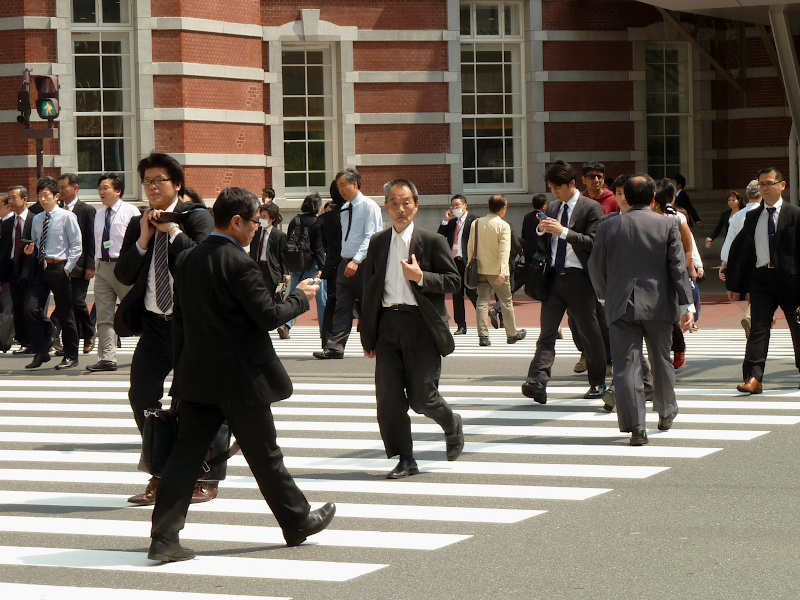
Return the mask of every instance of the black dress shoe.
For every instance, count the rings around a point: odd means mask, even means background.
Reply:
[[[65,356],[65,352],[62,347],[62,349],[54,350],[54,355],[57,357],[63,357]]]
[[[464,446],[463,419],[457,412],[454,416],[457,423],[455,432],[445,434],[446,448],[446,456],[448,461],[454,461],[461,455]]]
[[[488,336],[479,336],[479,346],[490,346],[491,342]]]
[[[606,388],[605,384],[596,384],[590,386],[589,390],[583,395],[584,399],[599,399],[603,397],[607,388]]]
[[[318,509],[309,512],[308,516],[295,527],[283,531],[287,546],[297,546],[303,543],[308,537],[321,531],[328,527],[334,516],[336,508],[334,503],[329,502]]]
[[[25,366],[26,369],[34,369],[39,367],[43,364],[51,360],[50,354],[45,353],[34,354],[34,358],[32,362]]]
[[[55,367],[56,370],[61,370],[65,369],[72,368],[78,365],[79,363],[77,358],[64,357],[62,361],[57,365]]]
[[[524,396],[531,398],[536,402],[540,404],[546,404],[547,400],[546,386],[544,384],[537,382],[533,383],[529,382],[525,382],[522,386],[522,392]]]
[[[408,477],[420,473],[416,462],[413,458],[411,459],[400,459],[396,467],[386,475],[386,479],[399,479]]]
[[[630,445],[635,446],[639,446],[646,445],[648,442],[647,433],[645,427],[638,426],[633,428],[631,437],[630,441]]]
[[[34,352],[31,347],[27,346],[22,346],[16,350],[12,351],[13,356],[14,355],[21,355],[34,354]]]
[[[499,329],[498,312],[493,308],[488,311],[488,316],[491,324],[494,329]]]
[[[327,348],[323,350],[313,352],[312,356],[318,359],[343,359],[343,352],[330,349]]]
[[[107,360],[101,360],[94,364],[89,365],[85,367],[85,370],[92,372],[111,371],[116,371],[118,367],[116,362],[111,361]]]
[[[520,340],[525,339],[527,333],[525,329],[520,329],[515,335],[507,338],[507,344],[513,344]]]
[[[659,417],[658,426],[659,431],[668,431],[672,427],[674,419],[678,415],[679,409],[676,407],[675,411],[671,414],[666,417]]]
[[[172,562],[188,560],[195,558],[195,552],[188,548],[183,547],[177,542],[171,542],[163,540],[154,539],[151,543],[148,555],[149,560],[164,562]]]
[[[611,387],[607,388],[602,397],[604,404],[603,409],[609,412],[613,411],[616,405],[616,401],[614,391]]]
[[[464,335],[467,333],[467,329],[464,325],[464,327],[458,327],[454,334],[455,335]]]

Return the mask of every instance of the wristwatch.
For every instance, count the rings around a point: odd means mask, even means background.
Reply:
[[[168,236],[175,228],[179,228],[179,226],[178,224],[173,222],[168,228],[167,232]]]

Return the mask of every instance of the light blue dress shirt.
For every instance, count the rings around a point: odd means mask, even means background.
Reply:
[[[353,201],[344,205],[340,214],[342,233],[342,241],[341,254],[342,258],[352,258],[356,264],[360,264],[365,258],[371,236],[383,229],[381,210],[376,202],[360,193]],[[349,221],[352,210],[352,222]]]
[[[56,206],[50,211],[51,218],[48,230],[45,249],[45,258],[57,260],[67,260],[64,269],[71,272],[75,267],[82,253],[82,237],[76,216],[69,211]],[[34,216],[32,223],[32,238],[38,251],[45,217],[48,213],[44,211]]]

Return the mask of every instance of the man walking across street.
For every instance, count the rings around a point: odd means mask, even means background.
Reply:
[[[460,289],[452,294],[453,317],[457,327],[455,335],[462,335],[467,333],[464,296],[466,295],[475,307],[477,303],[477,291],[466,287],[463,283],[469,244],[469,236],[472,223],[477,219],[469,212],[467,201],[464,196],[457,194],[451,200],[450,208],[446,213],[445,217],[438,229],[438,233],[445,236],[450,247],[461,281]]]

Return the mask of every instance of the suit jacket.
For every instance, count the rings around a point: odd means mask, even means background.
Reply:
[[[457,292],[462,284],[451,251],[444,238],[415,226],[410,242],[410,254],[414,254],[423,272],[422,286],[412,282],[411,287],[415,299],[433,337],[439,354],[446,356],[454,351],[454,341],[449,328],[449,317],[445,305],[445,294]],[[366,257],[362,264],[364,287],[362,307],[359,323],[362,345],[366,351],[376,349],[379,320],[385,284],[386,269],[392,234],[392,229],[386,229],[372,236]]]
[[[589,274],[598,297],[605,300],[605,315],[608,323],[613,323],[625,315],[631,296],[634,304],[634,319],[639,320],[677,321],[680,317],[679,305],[689,305],[692,301],[692,294],[685,262],[685,258],[676,221],[653,212],[646,206],[633,206],[625,213],[602,222],[598,227],[589,263]]]
[[[81,232],[82,240],[82,253],[74,269],[70,274],[71,277],[80,278],[84,278],[84,271],[86,267],[94,270],[95,264],[95,254],[94,221],[97,210],[92,206],[78,199],[72,212],[75,214]]]
[[[266,262],[258,264],[266,282],[271,285],[271,292],[274,293],[278,285],[290,272],[285,263],[285,258],[287,247],[287,235],[274,225],[267,241]],[[258,263],[258,253],[263,229],[259,227],[250,245],[249,250],[250,256]]]
[[[510,273],[510,264],[513,253],[512,231],[510,225],[496,214],[491,213],[474,221],[471,227],[470,235],[477,235],[477,255],[474,253],[475,243],[471,243],[468,248],[467,263],[477,256],[478,265],[478,273],[495,277],[500,274],[509,277]]]
[[[472,224],[478,217],[474,216],[470,211],[464,219],[463,230],[461,237],[461,254],[464,262],[467,262],[470,235]],[[456,228],[456,223],[457,219],[453,218],[446,224],[441,224],[438,229],[438,233],[447,239],[448,247],[452,249]]]
[[[4,221],[0,225],[0,281],[5,282],[15,282],[21,279],[30,279],[30,269],[35,267],[35,260],[32,255],[29,257],[23,254],[21,246],[19,254],[14,261],[10,258],[13,245],[13,232],[16,215]],[[31,239],[32,224],[33,216],[30,212],[23,227],[22,235],[22,239]]]
[[[694,223],[701,220],[697,212],[694,207],[688,194],[684,189],[676,197],[674,201],[674,205],[685,210],[687,214],[687,219],[690,227],[693,227]]]
[[[524,216],[521,233],[522,245],[522,250],[525,257],[525,264],[529,264],[530,260],[539,248],[539,236],[536,231],[540,221],[536,216],[537,211],[531,211]]]
[[[776,224],[775,267],[783,286],[800,287],[800,234],[800,209],[784,200]],[[760,206],[747,213],[742,229],[731,244],[726,271],[726,286],[728,290],[743,294],[750,291],[750,278],[756,263],[755,232],[758,219],[764,209],[764,202]]]
[[[335,279],[338,267],[341,261],[341,225],[340,214],[342,205],[334,205],[330,211],[324,213],[317,218],[321,226],[323,246],[325,253],[325,264],[321,267],[323,279]]]
[[[572,247],[584,270],[588,272],[588,265],[593,246],[596,229],[603,216],[602,209],[599,203],[580,194],[575,207],[569,216],[567,241]],[[551,255],[551,233],[539,236],[539,249],[548,259],[551,264],[553,259]],[[545,212],[548,217],[558,219],[558,213],[562,203],[558,200],[548,203]]]
[[[124,236],[119,258],[114,271],[116,277],[124,285],[133,286],[121,302],[116,314],[114,326],[117,333],[121,336],[139,335],[142,330],[141,320],[145,310],[144,299],[155,239],[155,234],[151,237],[145,254],[141,255],[135,246],[140,234],[140,224],[141,216],[131,219]],[[205,206],[184,201],[179,199],[174,211],[182,214],[179,223],[185,235],[178,235],[172,243],[168,244],[168,257],[170,272],[175,277],[175,262],[181,252],[196,245],[206,239],[213,230],[213,218]]]
[[[268,332],[309,309],[309,303],[304,293],[298,289],[276,305],[256,263],[231,240],[212,234],[196,247],[185,251],[178,259],[175,271],[173,335],[175,372],[173,396],[193,402],[222,405],[238,404],[265,405],[292,395],[292,384],[273,347]]]

